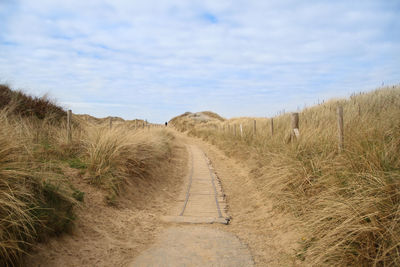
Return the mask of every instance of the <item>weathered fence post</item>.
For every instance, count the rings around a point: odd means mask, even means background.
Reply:
[[[71,143],[72,139],[72,129],[71,125],[72,119],[72,110],[68,110],[67,115],[67,139],[68,143]]]
[[[240,132],[242,138],[243,136],[243,128],[241,123],[240,125]]]
[[[110,131],[112,128],[112,117],[110,117],[109,124]]]
[[[234,125],[234,136],[236,137],[237,136],[236,125],[235,123]]]
[[[270,121],[271,123],[271,136],[273,136],[274,132],[274,124],[273,119],[272,117]]]
[[[294,137],[298,138],[299,136],[299,113],[295,112],[296,113],[292,113],[292,139],[294,139]]]
[[[253,135],[256,136],[256,120],[254,120],[253,127]]]
[[[337,110],[338,120],[338,148],[339,152],[342,152],[344,148],[344,138],[343,131],[344,133],[343,126],[343,108],[342,106],[338,106]]]

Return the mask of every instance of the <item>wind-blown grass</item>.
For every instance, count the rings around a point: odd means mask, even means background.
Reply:
[[[170,158],[172,136],[163,130],[136,129],[136,120],[127,123],[120,119],[110,131],[108,120],[87,119],[86,117],[73,115],[72,122],[72,142],[67,142],[66,111],[44,98],[31,97],[19,92],[12,91],[8,86],[0,85],[0,96],[8,96],[0,99],[0,266],[20,266],[23,257],[35,242],[45,240],[48,236],[70,231],[74,227],[75,214],[74,209],[84,198],[84,193],[74,188],[71,178],[71,168],[79,170],[79,177],[96,186],[104,188],[110,193],[105,201],[115,205],[124,187],[130,186],[129,180],[140,179],[149,179],[149,185],[159,169]]]
[[[85,137],[83,137],[84,159],[88,167],[87,177],[91,183],[103,185],[110,190],[110,200],[114,199],[115,195],[119,194],[121,186],[127,183],[129,179],[138,178],[153,177],[161,161],[162,162],[170,157],[172,136],[165,131],[161,130],[140,130],[133,132],[127,127],[116,127],[110,130],[106,127],[100,129],[95,126],[87,127]]]
[[[349,99],[332,100],[320,105],[304,109],[300,113],[300,139],[290,143],[291,114],[284,114],[274,118],[274,135],[271,136],[270,126],[271,120],[266,118],[238,118],[225,121],[211,120],[205,123],[192,121],[184,116],[176,118],[171,121],[177,129],[202,138],[216,145],[229,155],[246,162],[253,168],[252,175],[260,190],[274,202],[275,208],[284,210],[293,214],[299,219],[306,234],[300,242],[303,248],[297,252],[297,257],[308,265],[319,266],[400,266],[400,87],[390,87],[363,94],[354,95]],[[344,132],[345,140],[343,153],[338,153],[337,120],[336,109],[339,104],[344,108]],[[253,120],[257,121],[257,134],[253,135]],[[240,123],[243,127],[243,137],[240,132]],[[236,136],[233,130],[236,124]]]
[[[59,233],[68,229],[73,221],[72,209],[76,202],[72,195],[72,190],[57,171],[57,165],[44,161],[45,155],[42,145],[36,142],[37,135],[33,133],[32,125],[21,119],[10,116],[7,110],[0,110],[0,117],[0,160],[0,264],[5,265],[11,265],[18,264],[26,250],[33,241],[52,233]]]

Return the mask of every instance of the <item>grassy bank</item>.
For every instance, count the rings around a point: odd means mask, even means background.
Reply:
[[[353,95],[350,99],[332,100],[320,105],[304,109],[300,113],[300,138],[291,142],[291,114],[284,114],[273,118],[274,132],[272,136],[270,118],[239,118],[227,120],[216,119],[211,116],[206,120],[195,120],[189,113],[172,119],[171,123],[176,128],[215,144],[228,155],[248,164],[252,169],[251,176],[265,197],[265,201],[273,200],[275,209],[286,211],[296,216],[306,234],[298,241],[302,247],[295,255],[307,265],[322,266],[400,266],[400,107],[400,87],[388,87],[364,94]],[[340,104],[344,108],[344,152],[338,153],[337,120],[336,110]],[[254,119],[256,123],[256,134],[254,134]]]
[[[5,266],[19,265],[24,255],[35,242],[44,240],[48,237],[72,230],[76,216],[74,211],[85,198],[85,193],[77,190],[67,174],[74,169],[79,170],[79,177],[96,188],[107,192],[105,202],[116,206],[125,188],[135,183],[135,180],[146,179],[151,182],[159,173],[160,166],[170,159],[173,136],[162,130],[134,130],[131,122],[117,121],[110,130],[107,120],[89,120],[79,116],[73,116],[72,142],[67,143],[66,112],[48,99],[32,97],[20,92],[13,91],[8,86],[0,85],[0,203],[0,265]]]

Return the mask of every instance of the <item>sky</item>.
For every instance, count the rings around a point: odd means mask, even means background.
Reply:
[[[325,1],[245,0],[203,0],[199,1],[181,0],[148,0],[144,1],[128,0],[0,0],[0,82],[37,96],[46,94],[59,104],[75,113],[84,113],[99,117],[118,116],[127,119],[141,118],[160,123],[188,111],[212,110],[227,118],[242,116],[274,117],[280,110],[291,111],[331,98],[345,97],[355,92],[372,90],[383,85],[400,84],[400,0]]]

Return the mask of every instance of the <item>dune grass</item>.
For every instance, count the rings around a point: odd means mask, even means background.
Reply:
[[[87,126],[82,142],[83,152],[82,156],[84,161],[87,166],[87,177],[89,182],[94,184],[101,185],[109,191],[108,201],[112,204],[116,197],[121,192],[120,188],[125,185],[131,179],[153,177],[159,165],[171,156],[171,145],[173,136],[164,130],[154,129],[143,129],[132,131],[129,127],[123,126],[111,128],[111,130],[107,127],[100,128],[95,125]]]
[[[170,121],[177,129],[202,138],[216,145],[230,156],[245,162],[253,168],[252,176],[258,187],[267,197],[265,201],[272,198],[275,208],[294,214],[302,225],[305,235],[300,241],[301,249],[295,253],[299,259],[312,266],[400,266],[400,87],[386,87],[367,93],[354,95],[349,99],[331,100],[323,104],[304,109],[300,113],[300,136],[298,140],[291,141],[291,114],[287,113],[273,118],[274,134],[271,134],[271,118],[237,118],[224,121],[212,120],[205,122],[194,122],[183,115]],[[338,153],[338,131],[336,110],[340,104],[344,108],[344,152]],[[254,120],[256,120],[257,132],[253,133]],[[243,130],[241,135],[240,124]]]
[[[43,124],[35,119],[28,121],[17,117],[11,116],[8,110],[4,109],[0,111],[0,157],[0,247],[0,265],[18,265],[23,255],[33,241],[43,239],[50,234],[57,234],[69,230],[74,219],[73,207],[77,202],[73,195],[74,191],[68,184],[62,174],[59,163],[50,159],[54,154],[59,155],[60,151],[53,152],[49,140],[35,133]]]
[[[115,204],[129,180],[140,179],[151,179],[162,164],[169,160],[171,149],[172,135],[163,130],[147,129],[135,129],[136,121],[126,122],[118,119],[110,130],[108,119],[89,119],[84,116],[72,115],[72,142],[67,142],[66,112],[48,99],[28,96],[21,92],[15,92],[5,85],[0,85],[0,96],[8,96],[0,101],[0,266],[20,265],[24,256],[35,242],[45,240],[50,236],[70,231],[74,227],[75,214],[74,210],[85,198],[85,194],[75,188],[71,179],[71,170],[76,169],[80,178],[98,188],[107,192],[105,201],[111,204]],[[29,108],[29,112],[23,108]]]

